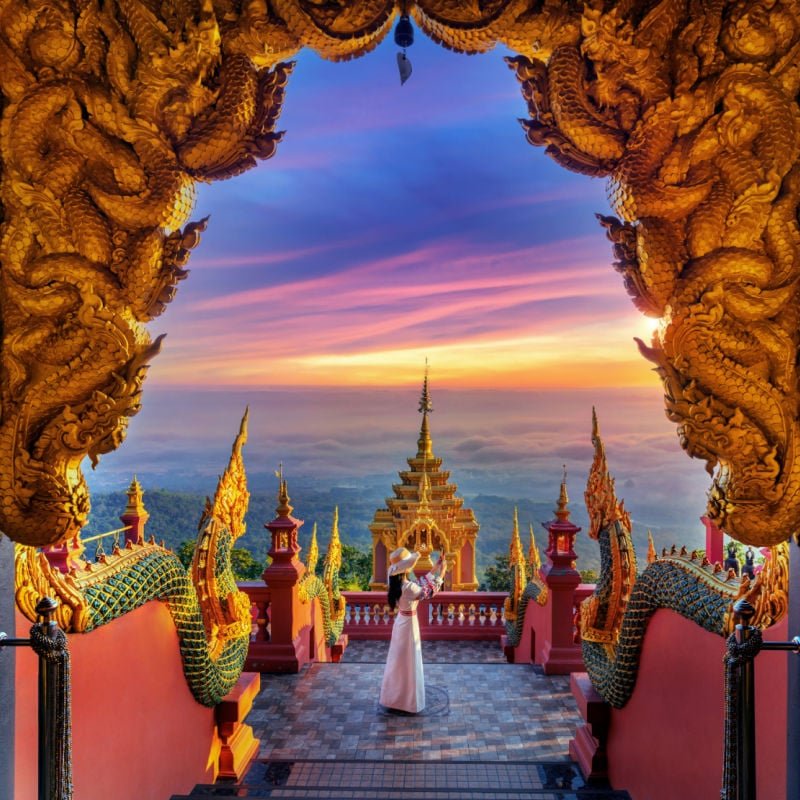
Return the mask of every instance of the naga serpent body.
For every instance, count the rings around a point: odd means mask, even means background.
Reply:
[[[670,609],[712,633],[725,637],[731,632],[733,623],[732,603],[745,594],[757,609],[752,624],[765,628],[777,622],[786,612],[788,604],[788,542],[772,547],[765,567],[752,584],[747,576],[740,580],[732,570],[727,571],[694,553],[673,550],[658,557],[651,545],[647,567],[637,575],[630,519],[622,503],[617,501],[613,479],[609,473],[595,415],[593,422],[594,459],[587,484],[586,499],[591,524],[589,535],[599,542],[601,559],[600,577],[593,595],[581,605],[580,626],[584,664],[595,688],[615,709],[624,706],[634,691],[642,646],[650,618],[658,609]]]
[[[129,541],[123,549],[116,545],[109,556],[100,551],[95,562],[82,562],[64,574],[50,564],[43,551],[17,544],[16,571],[16,598],[18,607],[30,619],[36,621],[36,604],[41,596],[55,596],[61,602],[54,615],[63,631],[84,634],[113,621],[152,600],[166,601],[177,630],[184,673],[191,692],[199,703],[214,707],[236,683],[242,671],[249,646],[252,623],[249,597],[237,589],[230,558],[234,543],[244,531],[244,519],[249,497],[241,451],[246,439],[246,414],[226,469],[219,481],[216,494],[203,513],[192,566],[187,570],[175,554],[154,542]],[[135,479],[128,496],[142,514],[141,489]]]

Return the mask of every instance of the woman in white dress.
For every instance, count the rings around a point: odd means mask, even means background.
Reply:
[[[380,702],[385,708],[411,713],[417,713],[423,710],[425,705],[425,694],[420,632],[416,614],[418,602],[431,596],[441,589],[446,569],[445,559],[441,557],[433,570],[417,582],[410,578],[414,566],[419,557],[419,553],[412,553],[404,548],[399,548],[390,554],[388,603],[393,610],[397,609],[380,694]]]

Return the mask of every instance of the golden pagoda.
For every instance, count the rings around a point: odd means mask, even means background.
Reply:
[[[448,568],[445,584],[447,589],[455,591],[474,591],[479,587],[476,578],[476,542],[479,526],[471,509],[463,508],[463,498],[456,497],[457,485],[448,482],[451,473],[441,469],[442,459],[434,455],[429,424],[429,414],[433,412],[426,369],[418,411],[423,414],[416,456],[407,459],[409,469],[398,473],[402,483],[393,484],[394,497],[386,498],[386,507],[378,509],[370,526],[373,543],[373,572],[369,588],[375,590],[386,589],[388,554],[400,546],[421,553],[416,569],[417,574],[423,574],[432,568],[431,554],[437,551],[446,555]]]

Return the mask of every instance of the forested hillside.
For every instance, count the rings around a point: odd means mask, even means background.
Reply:
[[[350,487],[319,488],[298,483],[296,488],[289,487],[295,516],[304,521],[299,537],[300,544],[305,549],[316,521],[320,548],[323,554],[329,538],[334,506],[338,505],[340,514],[340,533],[343,542],[366,552],[371,552],[371,537],[368,527],[377,508],[384,505],[385,496],[374,489],[361,490]],[[465,498],[465,505],[472,508],[481,527],[478,539],[477,555],[479,580],[496,555],[507,553],[515,504],[518,508],[523,543],[527,552],[529,524],[532,524],[543,558],[547,535],[540,523],[553,518],[555,490],[553,500],[545,502],[483,494]],[[205,497],[201,494],[145,488],[144,502],[150,516],[146,531],[176,550],[183,541],[195,539]],[[236,545],[248,549],[258,561],[264,562],[269,546],[269,534],[262,526],[274,517],[277,496],[263,492],[252,493],[246,521],[248,530]],[[127,504],[124,492],[93,494],[91,520],[83,533],[87,536],[120,527],[119,516]],[[579,569],[599,569],[598,545],[586,536],[588,522],[582,496],[577,496],[570,503],[573,521],[583,528],[576,541]],[[647,550],[647,526],[634,519],[634,540],[639,558],[643,563]],[[684,543],[665,528],[650,524],[658,547]],[[685,543],[689,546],[702,546],[702,529],[698,524],[694,539]]]

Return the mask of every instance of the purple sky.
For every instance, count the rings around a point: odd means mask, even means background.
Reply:
[[[437,448],[464,487],[484,485],[551,498],[563,461],[569,463],[573,496],[579,499],[591,459],[589,436],[592,403],[598,405],[611,463],[633,504],[685,505],[687,529],[696,529],[707,483],[702,466],[680,453],[674,427],[664,419],[660,383],[631,340],[652,330],[652,324],[635,310],[611,266],[611,249],[593,213],[608,213],[604,183],[565,171],[527,143],[516,118],[528,114],[517,83],[498,49],[482,56],[462,56],[435,46],[420,33],[409,53],[415,73],[401,88],[391,37],[373,53],[355,61],[335,65],[303,51],[289,80],[280,128],[288,131],[275,158],[234,180],[201,187],[195,217],[211,214],[209,228],[190,262],[191,275],[152,332],[170,334],[148,377],[142,415],[132,421],[127,445],[106,458],[90,480],[97,489],[123,485],[134,469],[155,476],[217,474],[223,466],[244,404],[253,406],[250,457],[256,470],[283,462],[288,472],[339,480],[394,473],[414,447],[418,425],[415,402],[427,356],[431,366]]]

